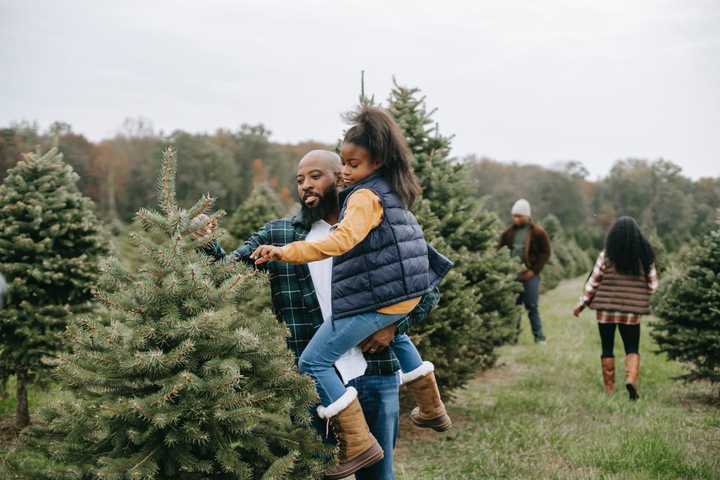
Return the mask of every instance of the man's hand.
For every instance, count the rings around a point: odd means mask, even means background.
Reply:
[[[268,245],[261,245],[254,251],[250,258],[255,260],[255,264],[258,265],[266,263],[273,260],[279,261],[282,260],[282,248],[280,247]]]
[[[518,275],[519,280],[523,282],[526,282],[535,276],[535,273],[531,270],[525,270]]]
[[[196,240],[203,239],[211,235],[218,225],[217,220],[213,219],[207,223],[204,229],[198,230],[192,233],[192,237]],[[204,222],[210,218],[205,214],[201,214],[194,218],[192,222],[193,226],[197,225]]]
[[[361,343],[360,347],[363,352],[370,353],[376,353],[384,350],[389,347],[395,337],[396,329],[396,325],[392,324],[376,332]]]
[[[575,317],[579,317],[581,313],[584,309],[584,305],[580,305],[574,308],[576,309],[573,310],[573,314]]]

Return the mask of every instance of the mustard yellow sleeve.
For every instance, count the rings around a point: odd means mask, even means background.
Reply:
[[[281,249],[283,262],[299,264],[316,261],[331,257],[338,256],[348,252],[358,244],[368,235],[370,231],[381,223],[383,214],[382,204],[378,196],[368,189],[359,189],[348,197],[344,218],[336,227],[326,239],[314,241],[298,241],[288,244]]]

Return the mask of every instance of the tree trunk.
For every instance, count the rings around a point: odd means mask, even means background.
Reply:
[[[21,430],[30,424],[30,420],[27,390],[28,377],[26,371],[19,371],[16,375],[16,427]]]
[[[8,393],[7,389],[8,385],[8,377],[4,376],[0,376],[0,400],[4,400],[8,398]]]

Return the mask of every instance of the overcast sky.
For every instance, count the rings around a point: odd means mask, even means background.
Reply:
[[[63,120],[93,140],[113,136],[127,116],[144,116],[165,132],[178,128],[195,132],[262,122],[273,131],[273,140],[293,142],[308,139],[335,142],[344,126],[339,116],[358,99],[360,70],[365,69],[367,90],[385,100],[394,74],[401,83],[422,87],[431,106],[439,108],[436,118],[443,132],[455,134],[454,155],[474,153],[507,162],[550,164],[571,159],[583,161],[593,175],[605,174],[616,159],[628,157],[667,158],[681,165],[689,176],[720,176],[720,3],[716,0],[530,0],[406,1],[212,0],[194,1],[0,0],[0,126],[19,119],[37,120],[43,128],[55,120]]]

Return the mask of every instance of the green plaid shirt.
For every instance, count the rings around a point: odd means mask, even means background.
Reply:
[[[286,324],[289,330],[288,346],[294,353],[297,360],[323,321],[322,314],[308,266],[274,261],[263,265],[270,278],[273,310],[278,319]],[[244,244],[230,254],[234,259],[250,264],[254,263],[249,257],[259,245],[283,246],[291,242],[305,239],[309,231],[299,214],[295,216],[271,221],[247,239]],[[366,375],[388,375],[393,374],[400,369],[399,362],[390,349],[373,354],[365,353],[368,364]],[[439,291],[436,289],[423,297],[419,305],[406,317],[397,324],[399,334],[406,333],[410,324],[424,320],[439,300]],[[227,255],[219,244],[213,243],[206,252],[219,260]]]

